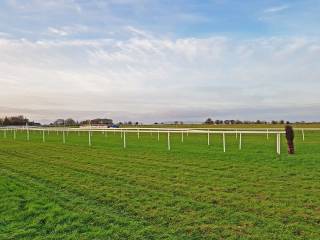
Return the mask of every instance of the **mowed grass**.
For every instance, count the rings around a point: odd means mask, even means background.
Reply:
[[[222,139],[221,135],[211,135],[211,145],[207,146],[207,134],[185,134],[183,144],[180,134],[171,135],[171,151],[167,151],[167,134],[161,134],[158,142],[157,134],[143,133],[138,141],[136,134],[126,134],[127,148],[123,150],[123,140],[118,133],[94,133],[92,137],[92,147],[88,147],[88,133],[82,133],[79,137],[77,132],[66,134],[66,144],[62,145],[62,135],[54,132],[46,133],[46,142],[42,144],[42,132],[32,132],[28,143],[25,133],[19,132],[14,142],[12,132],[7,132],[7,138],[0,137],[0,239],[320,239],[320,132],[306,132],[306,138],[303,143],[300,133],[296,134],[297,155],[287,156],[285,142],[282,137],[282,155],[277,157],[274,135],[267,140],[265,135],[243,136],[243,149],[238,151],[238,140],[234,135],[227,135],[227,152],[223,154]]]

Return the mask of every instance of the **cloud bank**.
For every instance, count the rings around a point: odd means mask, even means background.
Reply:
[[[70,39],[38,40],[15,39],[0,35],[0,111],[5,114],[24,112],[30,117],[46,122],[57,117],[73,117],[83,119],[93,116],[110,117],[116,120],[135,120],[148,122],[181,120],[190,121],[201,121],[210,116],[216,118],[260,119],[319,120],[320,99],[318,91],[320,84],[319,78],[320,74],[320,39],[303,37],[270,37],[241,40],[230,37],[182,38],[156,37],[152,34],[129,26],[125,29],[131,36],[126,39],[107,38],[88,40],[84,39],[74,40]],[[53,32],[60,34],[71,29],[65,28]]]

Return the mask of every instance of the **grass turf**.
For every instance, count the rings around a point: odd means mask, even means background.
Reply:
[[[134,134],[127,134],[127,148],[123,149],[122,140],[119,134],[108,133],[108,136],[95,132],[92,137],[92,148],[88,147],[88,134],[69,133],[66,137],[66,144],[62,145],[62,136],[52,132],[46,135],[46,142],[42,144],[42,133],[32,132],[28,143],[25,134],[19,131],[15,142],[12,132],[7,132],[7,137],[0,140],[0,239],[320,239],[320,192],[319,187],[320,171],[320,133],[312,132],[306,133],[306,141],[302,142],[300,134],[296,136],[297,154],[289,157],[285,152],[285,142],[282,138],[282,156],[276,156],[274,135],[268,141],[265,135],[257,136],[243,135],[243,149],[238,151],[238,141],[234,135],[227,135],[227,152],[223,153],[221,135],[211,135],[211,145],[207,147],[207,135],[191,134],[185,136],[182,144],[180,134],[171,135],[172,151],[167,151],[167,135],[161,134],[159,143],[156,134],[140,134],[140,139]]]

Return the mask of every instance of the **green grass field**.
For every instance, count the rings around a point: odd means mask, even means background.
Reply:
[[[42,144],[42,133],[33,132],[28,143],[25,134],[18,132],[16,141],[13,141],[13,134],[8,132],[6,138],[0,137],[0,239],[320,239],[320,132],[307,132],[303,143],[300,133],[296,133],[296,145],[297,153],[293,156],[287,156],[285,143],[282,137],[282,155],[277,157],[274,135],[268,141],[265,135],[257,136],[243,136],[243,149],[238,151],[238,141],[234,135],[227,135],[227,152],[223,153],[221,136],[217,135],[211,136],[211,145],[207,147],[207,135],[186,134],[182,144],[180,134],[172,135],[171,143],[172,151],[167,151],[167,136],[162,134],[158,143],[156,134],[143,133],[138,141],[136,134],[127,134],[127,148],[123,149],[122,139],[119,134],[110,133],[106,136],[96,132],[92,137],[92,148],[88,147],[88,135],[83,133],[79,136],[75,133],[70,133],[66,138],[66,144],[62,145],[62,136],[53,132],[46,136],[46,142]]]

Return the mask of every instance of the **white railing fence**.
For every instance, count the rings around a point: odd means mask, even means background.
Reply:
[[[17,131],[22,131],[26,133],[26,140],[30,142],[30,132],[38,131],[42,136],[42,141],[46,143],[46,134],[50,136],[50,133],[56,133],[56,135],[62,135],[62,143],[66,144],[66,138],[69,134],[69,132],[76,132],[79,137],[84,134],[88,134],[88,145],[92,147],[92,136],[93,132],[100,132],[106,136],[110,132],[114,134],[119,133],[123,142],[123,148],[127,148],[127,140],[126,135],[134,133],[137,135],[137,139],[140,139],[142,133],[156,134],[158,142],[160,139],[160,134],[167,134],[167,149],[171,151],[171,134],[181,134],[181,141],[183,144],[185,133],[188,137],[191,134],[203,134],[207,135],[207,145],[211,145],[210,136],[213,134],[222,136],[223,152],[226,152],[226,135],[234,134],[239,143],[238,149],[241,150],[243,146],[243,135],[265,135],[268,140],[270,135],[276,135],[276,153],[281,154],[281,137],[285,132],[279,129],[235,129],[227,128],[229,129],[213,128],[208,129],[200,128],[195,129],[183,128],[69,128],[45,127],[47,128],[39,127],[35,128],[25,127],[8,127],[4,128],[0,128],[3,133],[3,138],[8,138],[8,134],[9,130],[13,135],[13,140],[17,140]],[[317,131],[320,129],[308,128],[310,129],[294,129],[300,131],[301,130],[303,142],[305,139],[305,131],[310,131],[308,130]]]

